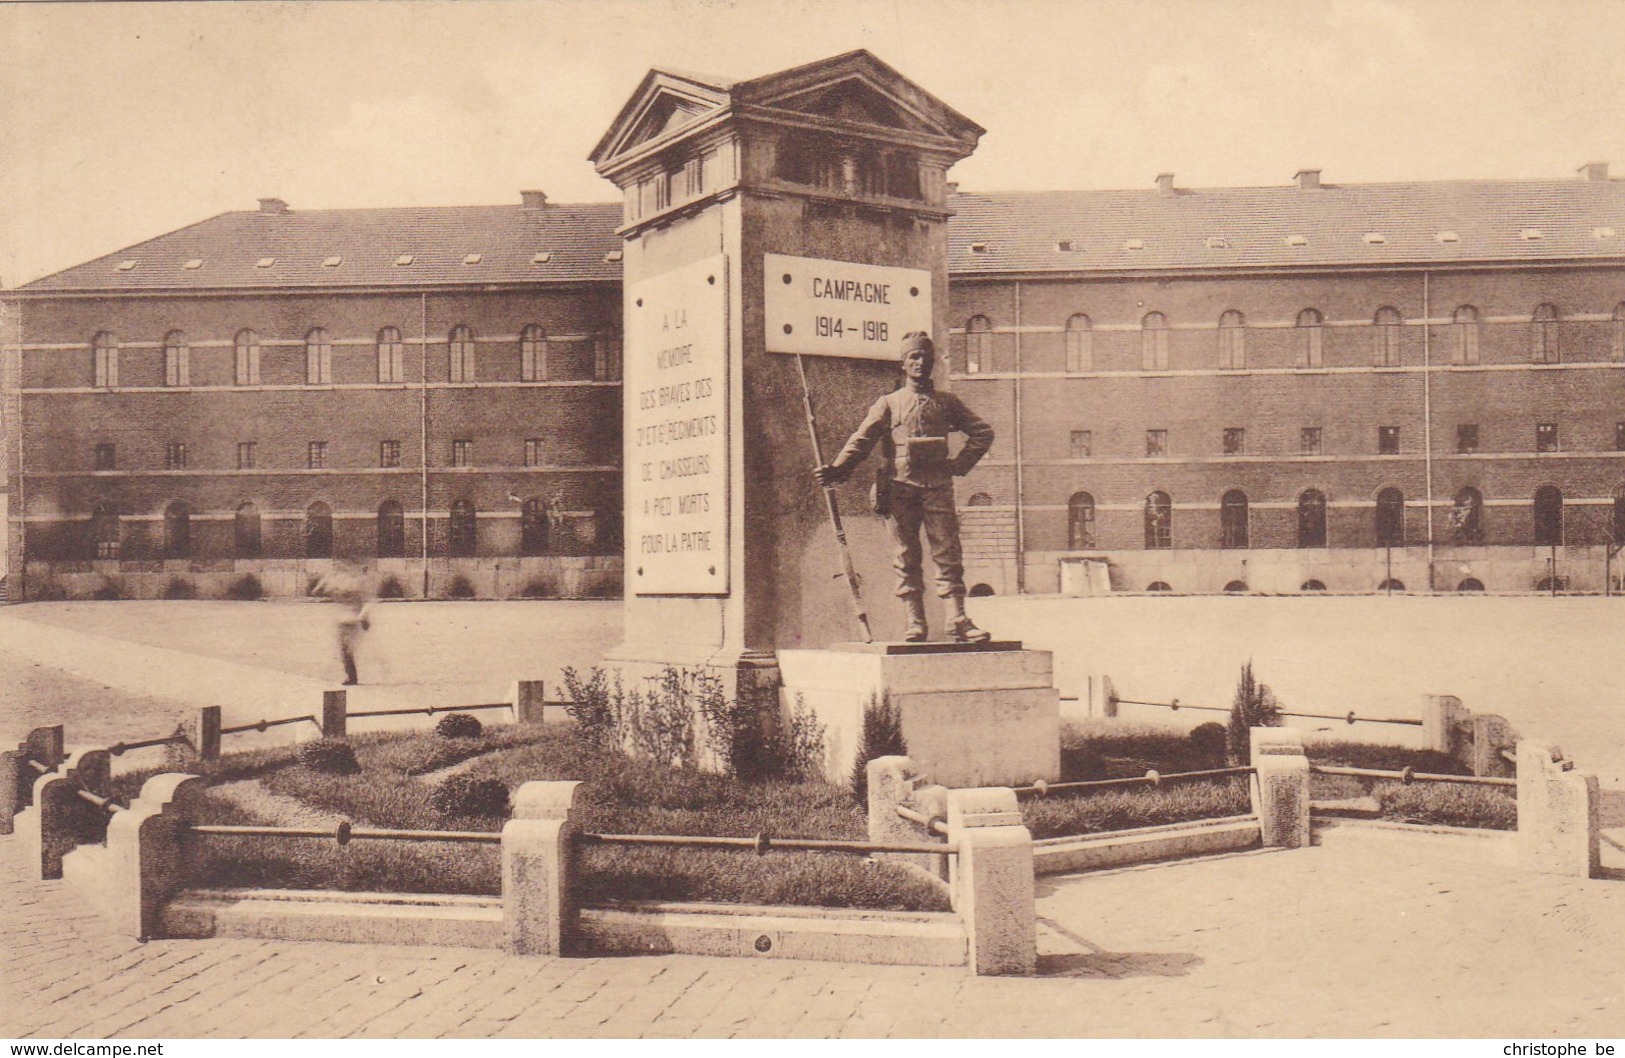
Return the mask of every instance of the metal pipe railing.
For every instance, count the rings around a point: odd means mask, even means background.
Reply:
[[[452,706],[436,705],[409,708],[354,711],[347,712],[347,718],[405,715],[448,713],[495,709],[514,709],[513,703],[502,702]],[[552,706],[566,704],[547,702],[543,706]]]
[[[498,832],[436,831],[381,829],[358,829],[345,820],[330,829],[216,824],[192,824],[189,829],[194,833],[223,836],[285,838],[332,838],[341,846],[356,840],[442,841],[458,843],[475,843],[498,844],[502,841]]]
[[[1452,782],[1461,784],[1516,787],[1517,779],[1509,778],[1452,775],[1416,772],[1413,768],[1407,767],[1399,771],[1346,767],[1311,765],[1310,772],[1318,774],[1390,779],[1395,780],[1407,785],[1413,782]]]
[[[184,734],[173,734],[169,736],[128,743],[121,742],[109,747],[108,752],[114,756],[120,756],[126,752],[134,750],[164,745],[190,742]]]
[[[946,836],[948,832],[946,821],[941,817],[932,817],[901,805],[894,806],[897,815],[930,831]]]
[[[579,833],[576,839],[583,844],[731,849],[750,850],[761,856],[770,851],[813,851],[858,854],[885,853],[925,853],[939,855],[952,855],[957,851],[948,845],[916,843],[894,843],[813,839],[775,839],[766,834],[759,834],[752,838]]]
[[[102,797],[82,788],[78,788],[73,791],[79,798],[111,814],[126,810],[125,806],[115,802],[110,798]]]
[[[1156,786],[1164,782],[1255,774],[1255,769],[1249,766],[1164,774],[1149,769],[1144,776],[1114,779],[1051,783],[1039,779],[1029,786],[1012,788],[1018,796],[1036,794],[1042,798],[1052,792],[1145,785]]]
[[[272,720],[262,719],[253,723],[222,728],[219,733],[223,735],[252,731],[263,732],[272,727],[308,721],[320,728],[321,724],[320,720],[314,715],[306,715]]]
[[[1423,726],[1424,722],[1420,719],[1360,717],[1352,710],[1345,714],[1320,714],[1280,711],[1277,716],[1310,719],[1341,720],[1350,725],[1357,723],[1374,723],[1410,726]],[[1157,702],[1119,698],[1112,699],[1118,704],[1123,704],[1167,708],[1174,712],[1183,709],[1229,713],[1232,707],[1197,705],[1180,702],[1177,698],[1167,702]]]

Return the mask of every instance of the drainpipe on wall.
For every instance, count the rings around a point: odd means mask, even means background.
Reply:
[[[1435,575],[1434,491],[1433,480],[1433,460],[1431,440],[1431,342],[1430,273],[1424,270],[1423,278],[1424,400],[1424,440],[1427,541],[1427,564],[1430,590],[1436,590]]]
[[[24,397],[23,300],[14,301],[16,318],[15,335],[15,372],[11,380],[16,395],[15,416],[16,458],[12,463],[17,469],[16,479],[11,484],[16,507],[14,512],[8,503],[7,518],[15,527],[17,535],[16,553],[19,559],[19,568],[13,572],[17,573],[17,594],[7,593],[8,601],[21,601],[27,598],[27,568],[26,477],[23,404]],[[11,424],[6,424],[9,433]],[[11,550],[9,540],[7,546]]]
[[[420,556],[422,595],[426,600],[429,592],[428,544],[429,540],[428,437],[427,419],[428,403],[427,376],[427,294],[423,291],[420,295],[420,499],[421,509]]]
[[[1021,284],[1018,279],[1014,284],[1014,347],[1015,367],[1013,387],[1015,487],[1016,522],[1015,526],[1016,590],[1017,595],[1025,593],[1025,566],[1022,401],[1022,381]]]

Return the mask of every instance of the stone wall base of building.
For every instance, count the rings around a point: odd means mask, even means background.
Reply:
[[[314,582],[333,565],[333,560],[266,560],[160,561],[28,562],[24,570],[13,572],[8,585],[9,602],[102,599],[209,599],[298,598],[308,595]],[[372,577],[379,596],[411,599],[616,598],[621,597],[623,560],[618,555],[431,559],[426,564],[412,559],[360,559]]]

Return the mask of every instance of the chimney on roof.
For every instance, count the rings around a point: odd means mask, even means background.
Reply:
[[[1609,181],[1609,162],[1591,162],[1584,164],[1578,171],[1584,181]]]
[[[1161,194],[1173,194],[1175,190],[1174,183],[1175,177],[1173,173],[1159,173],[1156,178],[1156,183]]]
[[[1300,169],[1294,176],[1294,180],[1300,189],[1317,189],[1321,187],[1321,169]]]
[[[288,203],[279,198],[259,198],[259,212],[263,214],[281,214],[289,211]]]
[[[543,209],[547,203],[547,194],[540,190],[521,190],[522,207],[526,209]]]

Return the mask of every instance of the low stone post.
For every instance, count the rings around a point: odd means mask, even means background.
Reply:
[[[195,763],[215,760],[219,758],[221,747],[221,708],[217,706],[206,706],[180,724],[175,733],[179,740],[165,746],[166,765],[178,771]]]
[[[62,725],[34,728],[16,749],[0,753],[0,836],[13,833],[15,816],[31,804],[34,786],[42,773],[32,762],[49,771],[61,764],[65,757],[63,750],[64,737]]]
[[[80,844],[99,843],[104,839],[108,820],[106,811],[79,798],[76,791],[83,789],[102,798],[110,795],[110,752],[97,749],[77,752],[68,757],[57,771],[39,777],[34,786],[32,806],[17,817],[17,828],[26,844],[28,862],[39,872],[34,876],[42,881],[62,878],[62,857]]]
[[[1266,847],[1301,848],[1311,845],[1310,804],[1310,768],[1303,744],[1302,734],[1298,729],[1279,727],[1256,727],[1250,729],[1251,762],[1256,771],[1251,783],[1252,806],[1259,819],[1262,845]]]
[[[940,787],[915,787],[921,778],[912,760],[905,756],[887,756],[870,760],[867,764],[868,837],[872,843],[932,843],[943,841],[946,852],[947,846],[942,836],[898,814],[897,809],[902,807],[928,819],[946,817],[945,791]],[[905,864],[923,871],[932,877],[945,881],[947,877],[946,857],[922,853],[878,853],[876,859]],[[932,791],[941,791],[935,798]],[[920,803],[922,793],[926,800]]]
[[[161,918],[164,905],[184,885],[193,839],[188,830],[206,785],[200,776],[167,772],[153,777],[143,785],[140,796],[125,811],[115,814],[107,826],[108,869],[104,881],[111,889],[103,903],[119,933],[143,940],[162,937]]]
[[[544,680],[519,680],[514,683],[509,695],[509,701],[513,708],[513,716],[515,724],[539,724],[545,722]]]
[[[569,949],[576,931],[579,910],[571,891],[574,859],[574,836],[578,829],[571,817],[578,781],[534,781],[523,784],[513,796],[513,814],[502,830],[501,863],[504,932],[507,950],[514,954],[562,955]]]
[[[1425,748],[1464,761],[1465,726],[1471,715],[1458,697],[1451,695],[1424,695],[1422,716]]]
[[[970,966],[977,975],[1028,975],[1036,970],[1036,924],[1033,840],[1022,819],[1014,791],[1000,786],[948,791],[947,798],[949,841],[958,851],[953,872],[953,903],[965,922],[970,944]]]
[[[1600,868],[1600,836],[1599,787],[1596,775],[1575,770],[1573,761],[1565,760],[1561,750],[1551,743],[1525,739],[1517,744],[1518,853],[1520,866],[1530,871],[1584,878],[1596,876]]]
[[[321,725],[321,738],[342,739],[347,737],[347,692],[342,689],[323,690]]]
[[[1515,757],[1518,734],[1506,719],[1497,714],[1471,715],[1472,742],[1470,763],[1473,775],[1488,777],[1514,777],[1517,773],[1516,765],[1505,755],[1509,750]]]
[[[1117,718],[1119,714],[1119,698],[1115,690],[1115,686],[1109,676],[1102,674],[1101,679],[1101,692],[1102,711],[1101,715],[1107,718]]]

